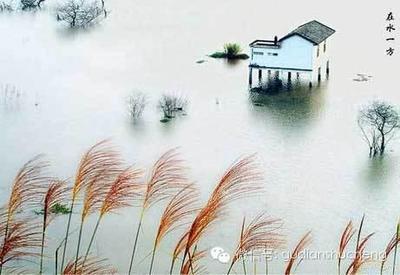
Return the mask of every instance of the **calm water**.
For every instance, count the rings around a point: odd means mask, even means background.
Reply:
[[[397,84],[399,56],[385,57],[386,42],[384,29],[386,13],[391,10],[400,16],[400,5],[394,1],[371,3],[360,1],[347,2],[345,6],[336,2],[324,3],[315,0],[297,3],[258,1],[186,1],[182,0],[122,1],[110,0],[108,5],[111,10],[110,17],[100,25],[86,31],[72,32],[56,24],[50,10],[34,13],[0,14],[0,86],[17,87],[20,96],[9,99],[0,98],[0,199],[4,202],[16,171],[26,161],[38,153],[45,153],[52,164],[52,172],[63,178],[72,178],[81,153],[97,141],[111,137],[128,162],[148,166],[165,150],[177,146],[191,168],[191,177],[198,182],[205,199],[225,169],[239,156],[256,152],[265,171],[265,195],[258,199],[236,203],[228,217],[200,242],[203,248],[221,246],[232,252],[238,235],[243,213],[251,216],[265,209],[270,215],[284,219],[289,250],[307,230],[313,230],[313,242],[309,249],[316,251],[336,250],[341,232],[350,218],[357,222],[366,213],[365,233],[376,232],[366,250],[374,252],[383,250],[394,229],[400,213],[400,144],[395,139],[385,159],[370,161],[356,122],[358,108],[374,99],[383,99],[400,106],[400,91]],[[255,106],[249,96],[247,84],[247,61],[229,64],[221,60],[209,60],[205,55],[219,49],[227,41],[239,42],[247,52],[247,44],[255,39],[268,39],[276,35],[282,36],[295,27],[311,19],[317,19],[337,30],[331,50],[332,73],[330,81],[311,91],[293,91],[263,98],[264,106]],[[121,214],[108,216],[99,232],[94,253],[107,258],[123,272],[127,271],[137,214],[135,209],[125,209]],[[190,101],[188,115],[166,125],[159,122],[161,116],[156,107],[158,98],[164,93],[184,94]],[[147,272],[150,248],[161,207],[152,209],[146,217],[136,261],[136,272]],[[148,95],[149,104],[140,123],[133,125],[127,114],[127,97],[137,90]],[[336,260],[305,260],[297,269],[298,274],[336,273]],[[169,266],[171,250],[177,235],[172,235],[163,242],[157,258],[156,272],[166,272]],[[51,242],[47,251],[51,254],[63,231],[64,218],[60,218],[50,228]],[[210,272],[226,272],[227,266],[214,261],[208,255],[205,261]],[[282,272],[285,263],[281,259],[271,263],[271,272]],[[369,82],[354,82],[357,72],[373,75]],[[378,263],[366,264],[364,272],[372,274],[377,273]],[[198,59],[206,59],[204,64],[196,64]],[[242,272],[239,264],[235,271]],[[48,273],[52,268],[50,258]]]

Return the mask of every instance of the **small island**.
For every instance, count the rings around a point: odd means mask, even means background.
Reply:
[[[247,54],[243,53],[242,54],[242,49],[239,44],[235,43],[226,43],[224,46],[224,51],[222,52],[216,52],[210,55],[209,56],[213,58],[224,58],[232,60],[235,59],[248,59],[249,57]]]

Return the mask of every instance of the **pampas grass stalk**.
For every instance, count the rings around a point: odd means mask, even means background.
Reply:
[[[5,207],[2,211],[1,217],[2,219],[0,229],[1,229],[0,236],[3,240],[3,244],[0,257],[6,257],[7,251],[9,249],[13,249],[15,248],[6,246],[11,243],[17,246],[16,249],[19,249],[18,245],[9,240],[14,236],[10,236],[10,229],[12,226],[14,231],[13,233],[17,235],[20,234],[25,238],[21,244],[23,247],[24,243],[29,247],[29,239],[26,233],[31,233],[25,225],[26,222],[16,221],[17,215],[25,206],[39,204],[44,191],[44,185],[50,179],[47,177],[42,175],[44,170],[48,165],[46,162],[42,161],[42,156],[39,155],[26,163],[19,171],[12,184],[11,193],[8,201]],[[0,259],[0,275],[2,272],[4,263],[5,263],[4,259]],[[35,234],[28,234],[31,237]]]
[[[107,263],[105,259],[89,258],[87,259],[85,265],[83,261],[83,257],[79,257],[78,261],[73,260],[68,263],[67,263],[66,267],[62,270],[62,274],[65,275],[76,274],[74,275],[95,274],[117,274],[117,270]]]
[[[140,197],[142,184],[139,182],[142,176],[142,172],[140,169],[136,169],[131,166],[120,173],[112,183],[107,192],[100,208],[100,212],[88,246],[83,260],[83,265],[84,265],[89,254],[98,229],[101,221],[107,214],[112,213],[120,209],[127,207],[132,206],[132,203],[136,197]]]
[[[74,184],[72,189],[71,200],[70,212],[68,218],[63,249],[61,264],[61,270],[63,270],[65,262],[67,246],[68,246],[68,240],[71,223],[72,215],[76,201],[81,190],[87,187],[94,179],[99,177],[99,175],[112,168],[116,166],[119,161],[118,156],[110,146],[108,141],[104,140],[96,144],[89,149],[82,157],[77,170],[75,177]]]
[[[190,273],[194,275],[197,274],[205,274],[205,269],[197,265],[197,262],[206,256],[206,252],[205,250],[199,251],[197,251],[197,246],[195,246],[193,251],[193,255],[190,255],[189,260],[184,264],[182,273],[180,274],[188,274]]]
[[[233,164],[224,174],[212,193],[207,203],[201,210],[191,225],[183,253],[183,259],[181,267],[181,273],[187,256],[191,249],[207,231],[210,227],[218,221],[226,212],[227,205],[233,201],[258,193],[261,189],[261,180],[262,178],[257,166],[255,165],[254,156],[250,156],[241,159]]]
[[[396,259],[397,249],[398,244],[400,240],[399,237],[400,224],[397,224],[396,229],[396,231],[393,236],[390,240],[386,247],[382,261],[381,260],[380,273],[381,275],[383,274],[384,266],[391,253],[394,251],[393,260],[392,274],[395,274]]]
[[[243,219],[239,241],[231,261],[231,264],[227,273],[229,275],[232,268],[239,258],[244,256],[245,253],[263,249],[267,248],[272,249],[276,249],[282,246],[284,243],[283,235],[277,231],[282,227],[282,221],[279,219],[274,219],[267,216],[264,213],[257,216],[246,226],[246,222],[245,218]]]
[[[300,254],[305,248],[307,246],[311,243],[311,231],[309,231],[303,236],[294,249],[291,255],[285,270],[285,275],[289,275],[292,274],[292,269],[295,262],[299,256]]]
[[[168,274],[172,275],[174,268],[175,263],[180,253],[185,249],[188,235],[189,234],[189,230],[186,230],[184,234],[182,235],[174,249],[172,259],[170,269],[170,273]]]
[[[398,245],[399,240],[397,236],[397,233],[395,233],[389,242],[386,247],[382,261],[381,260],[380,273],[381,275],[383,274],[384,266],[388,258],[393,250],[396,251],[395,247]],[[394,265],[395,263],[395,257],[394,259]]]
[[[69,190],[66,186],[66,183],[63,181],[56,181],[51,183],[48,188],[43,201],[43,216],[42,229],[41,250],[40,257],[39,274],[42,274],[43,270],[43,266],[44,248],[45,244],[46,230],[52,219],[51,211],[53,207],[59,204],[63,204],[65,201],[66,195]]]
[[[4,241],[0,250],[0,263],[1,271],[5,264],[15,261],[19,261],[27,258],[36,257],[40,254],[34,251],[41,248],[41,233],[38,229],[38,224],[34,223],[27,219],[18,220],[14,220],[8,224],[8,231]]]
[[[349,275],[353,275],[357,274],[362,265],[369,259],[365,257],[364,252],[366,245],[368,241],[374,234],[375,233],[372,233],[363,238],[361,238],[362,230],[365,218],[365,213],[362,218],[358,229],[357,240],[355,251],[355,256],[352,262],[349,266],[346,272],[346,275],[351,274]]]
[[[400,223],[398,223],[396,229],[396,239],[394,251],[393,260],[392,274],[394,275],[395,274],[396,266],[397,251],[399,238],[400,232]]]
[[[341,236],[340,244],[339,245],[338,264],[338,275],[340,275],[341,269],[341,261],[344,254],[346,248],[348,244],[354,235],[355,234],[355,230],[353,228],[352,220],[351,222],[350,220],[346,227]]]
[[[150,265],[149,274],[152,274],[152,270],[155,256],[157,248],[161,241],[167,234],[176,229],[188,223],[188,219],[198,210],[197,203],[199,195],[198,191],[192,183],[178,192],[170,201],[164,211],[161,218],[156,237],[154,243],[152,252],[152,256]]]
[[[109,164],[102,171],[98,173],[88,185],[85,191],[84,202],[82,211],[76,252],[75,257],[76,262],[78,262],[79,255],[82,238],[83,229],[86,218],[91,214],[97,211],[100,211],[103,202],[108,192],[108,189],[112,180],[114,180],[117,174],[121,172],[119,160],[114,156],[110,155]]]
[[[186,175],[186,170],[183,165],[183,161],[179,159],[176,150],[172,149],[163,154],[156,162],[153,166],[151,174],[146,184],[146,189],[144,195],[143,202],[140,214],[139,221],[135,235],[130,261],[128,274],[131,274],[136,250],[139,238],[139,235],[146,209],[147,211],[152,205],[169,198],[174,195],[176,191],[187,185],[188,181]]]

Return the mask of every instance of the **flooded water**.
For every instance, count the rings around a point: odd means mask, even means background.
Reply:
[[[254,215],[264,210],[272,216],[282,218],[287,239],[287,249],[291,250],[304,233],[312,229],[313,239],[310,250],[323,252],[337,250],[340,235],[349,219],[357,223],[366,214],[364,233],[377,232],[367,247],[367,251],[376,252],[383,250],[394,231],[400,208],[400,147],[398,139],[393,140],[385,158],[371,161],[356,122],[359,108],[374,99],[381,99],[400,106],[400,92],[397,84],[399,55],[386,56],[385,18],[389,11],[400,14],[400,3],[393,1],[379,2],[351,1],[344,6],[337,2],[305,1],[293,2],[243,1],[188,1],[180,0],[124,1],[108,0],[110,15],[103,23],[86,31],[69,31],[54,20],[50,0],[45,11],[33,13],[0,14],[0,85],[3,91],[16,91],[0,95],[0,200],[5,201],[11,181],[22,164],[38,153],[45,153],[52,164],[52,172],[62,178],[72,178],[80,156],[88,147],[105,138],[111,138],[128,162],[147,167],[165,150],[177,146],[191,168],[191,177],[199,184],[204,201],[226,168],[240,156],[256,152],[265,173],[265,194],[259,198],[235,203],[230,214],[200,242],[203,249],[219,246],[233,252],[243,214]],[[254,39],[270,39],[275,35],[282,36],[296,27],[314,18],[337,30],[331,49],[331,79],[312,90],[295,90],[261,98],[250,97],[248,89],[248,60],[233,64],[205,56],[220,49],[225,42],[238,42],[248,51],[247,45]],[[109,215],[99,231],[95,253],[110,260],[123,273],[127,271],[133,235],[138,216],[136,209],[126,209],[119,215]],[[161,207],[155,207],[146,215],[134,270],[145,273],[148,269],[149,255]],[[157,101],[164,92],[184,95],[190,102],[187,114],[168,123],[160,123],[161,114],[157,109]],[[140,122],[133,125],[127,113],[127,97],[137,91],[146,94],[149,103]],[[297,274],[319,274],[336,273],[336,261],[327,259],[317,260],[308,259],[297,268]],[[172,248],[178,235],[173,234],[163,242],[156,259],[155,273],[168,272]],[[51,239],[47,252],[51,256],[64,231],[65,218],[59,218],[49,229]],[[226,272],[228,267],[207,257],[203,261],[211,273]],[[280,258],[270,264],[270,273],[282,273],[285,262]],[[376,274],[380,263],[370,262],[362,270],[369,274]],[[366,82],[352,81],[358,72],[373,76]],[[48,258],[47,272],[51,273],[53,260]],[[242,270],[239,264],[234,268],[238,274]],[[92,224],[88,222],[88,233]],[[197,64],[203,58],[206,62]]]

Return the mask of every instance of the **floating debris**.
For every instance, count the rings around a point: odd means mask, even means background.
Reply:
[[[358,73],[357,76],[357,78],[354,78],[353,81],[361,82],[365,82],[371,80],[369,79],[373,77],[371,75],[363,74]]]

